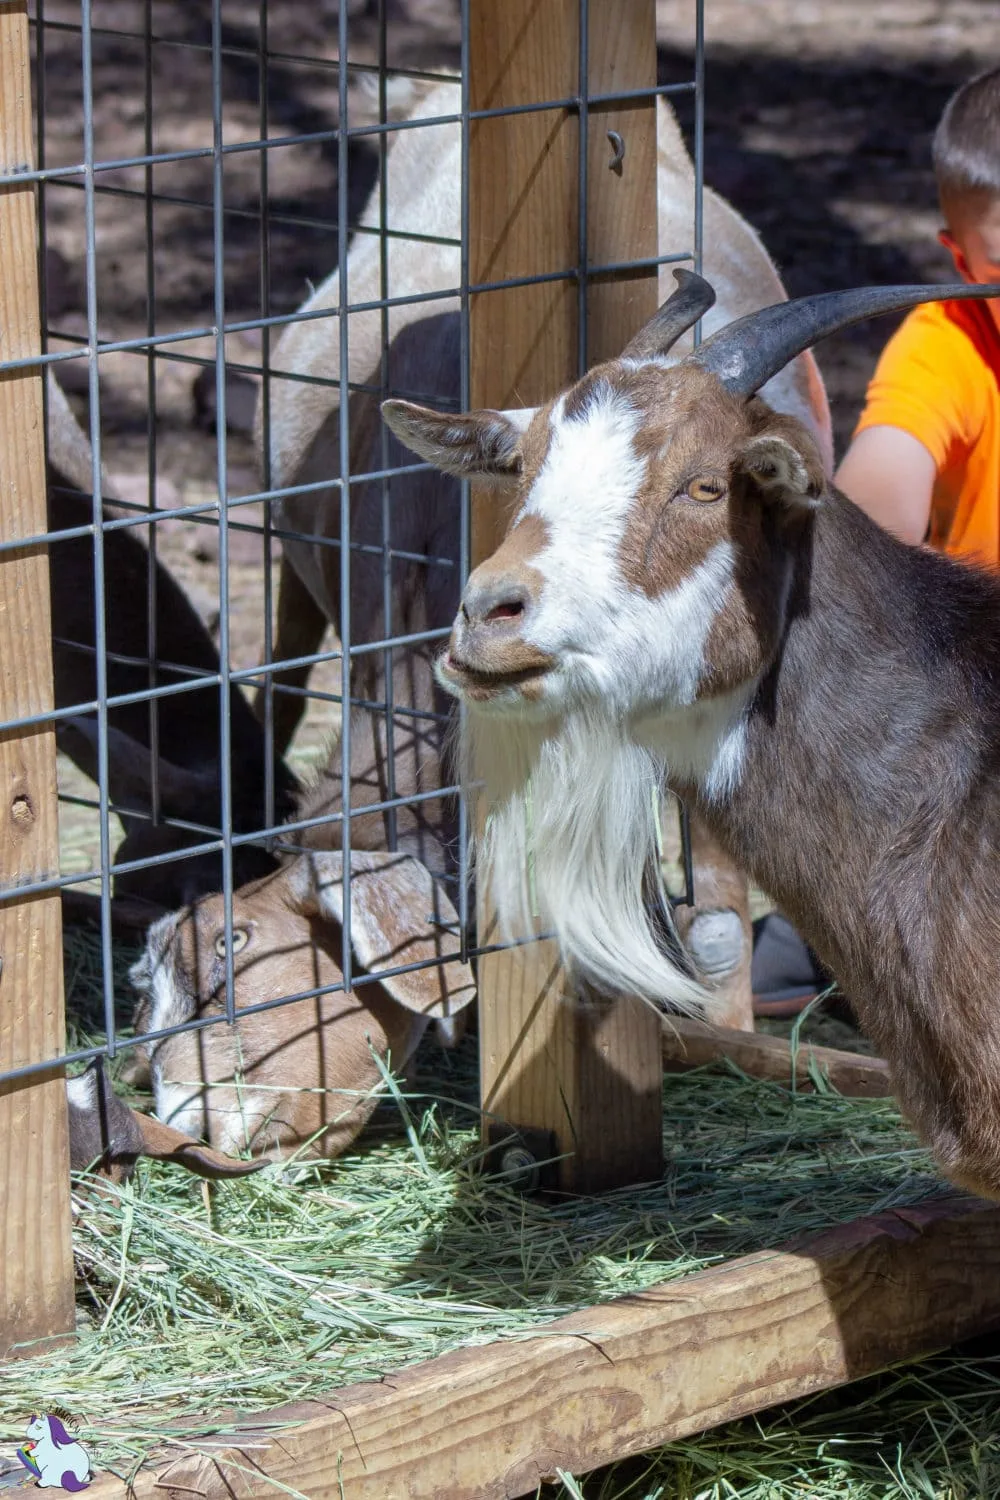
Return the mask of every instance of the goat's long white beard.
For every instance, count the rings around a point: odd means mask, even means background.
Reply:
[[[712,995],[677,966],[663,946],[644,898],[644,872],[660,857],[656,805],[664,775],[664,764],[647,750],[630,741],[620,726],[597,713],[572,715],[550,724],[498,719],[470,711],[461,734],[463,777],[474,804],[480,799],[476,856],[478,874],[494,905],[502,938],[508,940],[547,930],[554,932],[570,974],[612,994],[629,994],[688,1013],[705,1014],[712,1008]]]

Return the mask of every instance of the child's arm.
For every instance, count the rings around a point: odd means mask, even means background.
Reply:
[[[884,528],[906,542],[917,545],[924,541],[928,529],[936,465],[931,453],[916,437],[899,427],[878,425],[864,429],[854,438],[835,475],[835,483],[855,503]]]

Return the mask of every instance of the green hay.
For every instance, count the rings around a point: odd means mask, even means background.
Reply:
[[[781,1406],[740,1422],[735,1422],[579,1479],[564,1474],[560,1486],[545,1486],[538,1492],[549,1500],[736,1500],[994,1500],[1000,1490],[1000,1438],[997,1433],[997,1410],[1000,1399],[1000,1356],[969,1358],[951,1352],[861,1381],[841,1390]]]
[[[944,1188],[888,1100],[847,1100],[829,1092],[798,1094],[735,1074],[678,1073],[664,1081],[666,1169],[663,1181],[595,1198],[540,1203],[478,1173],[475,1046],[468,1042],[452,1054],[426,1044],[413,1082],[404,1090],[392,1080],[356,1151],[334,1162],[277,1166],[210,1191],[174,1168],[143,1162],[133,1183],[99,1193],[82,1178],[75,1186],[78,1344],[0,1369],[0,1439],[21,1440],[28,1411],[68,1407],[99,1468],[126,1474],[152,1453],[177,1452],[193,1438],[232,1430],[236,1417],[385,1373],[458,1347],[522,1337],[550,1318],[850,1219],[939,1194]],[[554,1495],[677,1497],[891,1496],[988,1494],[973,1476],[996,1468],[985,1412],[996,1400],[996,1370],[939,1359],[884,1380],[871,1395],[820,1398],[707,1434],[584,1481],[567,1478]],[[75,934],[66,947],[76,1037],[95,1036],[101,1017],[92,938]],[[944,1481],[948,1462],[961,1465],[961,1479]]]

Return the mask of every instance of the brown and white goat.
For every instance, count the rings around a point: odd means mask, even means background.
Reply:
[[[996,912],[1000,830],[1000,582],[888,535],[829,484],[818,447],[799,421],[773,412],[756,394],[772,374],[802,349],[849,322],[932,299],[1000,295],[998,286],[912,287],[827,294],[763,310],[729,326],[671,369],[661,357],[712,297],[708,284],[681,272],[681,288],[626,351],[535,412],[439,414],[396,401],[384,406],[385,418],[417,453],[452,472],[490,480],[517,495],[516,517],[501,547],[470,576],[439,675],[467,707],[466,774],[484,779],[489,818],[480,857],[499,908],[512,928],[531,931],[524,875],[530,844],[541,921],[558,931],[569,966],[604,986],[691,1008],[707,998],[674,966],[648,914],[642,883],[657,853],[651,792],[663,773],[694,802],[723,845],[780,904],[848,990],[866,1030],[887,1057],[898,1099],[948,1176],[979,1193],[1000,1198],[1000,918]]]
[[[444,295],[460,284],[461,130],[454,120],[399,132],[387,159],[387,286],[382,281],[381,193],[372,191],[347,261],[347,297],[351,305],[439,293],[442,301],[390,307],[387,314],[391,346],[382,368],[383,316],[379,309],[349,313],[350,473],[376,473],[408,462],[399,445],[379,428],[376,390],[457,408],[460,388],[459,301]],[[340,338],[320,311],[335,312],[342,296],[336,271],[301,308],[310,320],[288,326],[275,348],[270,388],[268,461],[263,478],[274,487],[312,486],[277,503],[279,529],[284,535],[275,660],[314,654],[328,622],[340,628],[341,584],[340,493],[329,481],[340,474]],[[394,476],[384,506],[380,481],[351,485],[350,500],[352,645],[449,627],[458,605],[459,490],[425,471]],[[440,787],[447,701],[434,686],[434,642],[393,651],[392,712],[359,713],[352,726],[351,779],[355,807]],[[748,1024],[749,1012],[747,885],[702,828],[696,828],[696,901],[685,934],[701,968],[725,985],[728,973],[739,976],[728,1015],[731,1024]],[[705,264],[720,296],[705,320],[705,332],[785,296],[778,274],[754,230],[709,187],[704,194]],[[662,250],[688,243],[694,214],[695,176],[675,116],[663,98],[658,101],[658,238]],[[833,465],[830,420],[822,382],[812,354],[805,352],[772,376],[765,393],[776,408],[802,418],[815,438],[827,469]],[[395,813],[394,837],[439,874],[447,868],[434,844],[455,839],[448,808],[431,801]],[[352,692],[359,700],[386,701],[385,656],[382,651],[355,657]],[[410,116],[427,121],[458,113],[460,88],[447,82],[423,94]],[[301,698],[279,693],[273,706],[277,748],[285,749],[301,711]],[[383,545],[394,549],[390,590],[385,589]],[[305,684],[308,668],[279,675],[279,683]],[[263,412],[258,410],[258,439],[263,459]],[[683,335],[670,360],[686,347]],[[376,846],[390,839],[386,825]]]
[[[235,892],[232,924],[236,1025],[225,1025],[226,940],[223,896],[208,897],[150,927],[145,950],[129,976],[141,997],[135,1020],[137,1034],[164,1031],[192,1022],[215,1023],[147,1043],[156,1110],[162,1120],[229,1153],[302,1147],[332,1158],[347,1149],[374,1109],[385,1063],[403,1071],[432,1018],[447,1027],[475,994],[472,970],[459,960],[458,916],[424,867],[407,854],[352,852],[350,941],[357,980],[354,990],[343,989],[343,860],[340,852],[318,851],[302,855],[277,872]],[[304,996],[275,1006],[276,998]]]

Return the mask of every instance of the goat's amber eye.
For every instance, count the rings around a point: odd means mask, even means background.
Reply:
[[[693,500],[706,503],[719,499],[725,491],[723,480],[708,476],[702,476],[692,480],[686,487],[686,494]]]
[[[232,950],[235,955],[245,948],[249,940],[249,932],[242,928],[234,928],[232,934]],[[226,946],[225,933],[220,933],[215,940],[215,950],[218,956],[222,958],[226,957]]]

